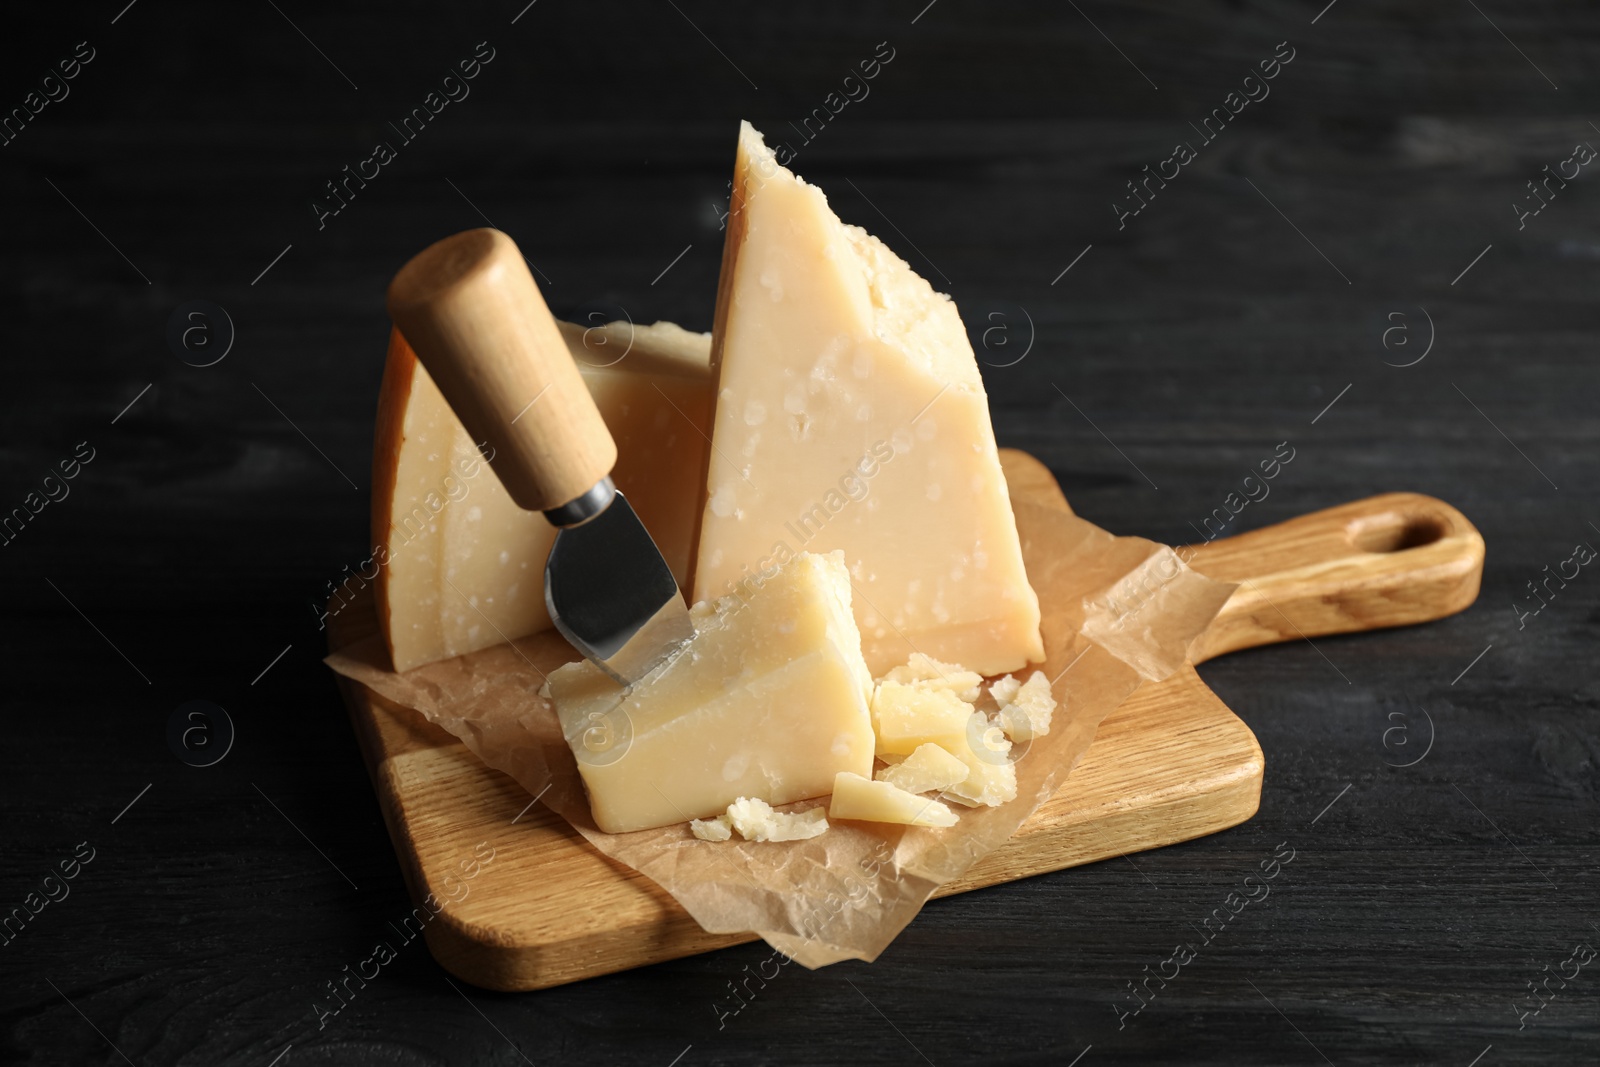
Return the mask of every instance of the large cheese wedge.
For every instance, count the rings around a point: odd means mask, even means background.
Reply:
[[[748,123],[741,126],[713,338],[717,400],[693,583],[695,600],[721,595],[800,551],[844,551],[866,659],[875,676],[921,652],[992,676],[1043,658],[1038,600],[1028,581],[976,360],[955,306],[873,236],[836,218],[823,194],[782,167]]]
[[[741,797],[777,805],[828,794],[841,770],[870,776],[875,742],[867,703],[873,690],[852,615],[850,587],[841,555],[798,555],[760,585],[690,610],[697,634],[688,649],[626,691],[587,660],[571,663],[551,673],[547,686],[586,787],[595,824],[607,832],[626,832],[719,815]]]
[[[512,501],[403,338],[393,332],[380,395],[374,460],[372,537],[382,560],[375,583],[380,624],[398,672],[535,633],[550,627],[543,591],[543,569],[555,532],[540,514],[522,510]],[[710,409],[709,338],[665,322],[643,327],[619,322],[587,329],[562,322],[561,330],[619,450],[613,478],[645,523],[681,585],[686,586],[691,543],[698,510]],[[522,417],[540,417],[536,406]]]

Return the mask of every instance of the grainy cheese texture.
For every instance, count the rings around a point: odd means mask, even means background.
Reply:
[[[379,616],[396,670],[402,671],[541,631],[551,626],[544,602],[543,568],[556,531],[538,513],[521,510],[509,497],[423,367],[397,333],[391,345],[380,407],[374,483],[374,544],[387,545],[388,559],[377,577]],[[686,583],[710,413],[709,338],[664,322],[648,326],[614,323],[589,329],[561,322],[562,334],[619,449],[613,477],[650,531],[682,588]],[[537,404],[520,417],[538,419]]]
[[[693,586],[693,600],[726,595],[746,575],[768,569],[799,552],[842,550],[848,563],[866,662],[876,675],[920,652],[992,676],[1043,658],[1038,599],[1029,585],[976,360],[956,308],[875,237],[836,218],[823,194],[779,165],[752,127],[741,126],[713,344],[717,396]]]
[[[718,816],[743,797],[778,805],[828,794],[840,770],[870,776],[874,741],[868,701],[873,691],[850,606],[850,588],[841,556],[801,554],[758,587],[690,609],[697,633],[688,649],[626,691],[587,660],[568,664],[549,674],[549,691],[588,794],[592,816],[601,829],[615,834]]]

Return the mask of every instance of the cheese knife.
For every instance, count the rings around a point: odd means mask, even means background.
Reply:
[[[539,512],[558,529],[545,569],[545,599],[554,625],[579,652],[623,686],[631,685],[673,656],[694,636],[693,626],[674,577],[648,531],[610,477],[618,451],[514,240],[499,230],[480,227],[435,242],[405,264],[388,287],[387,305],[390,315],[472,438],[490,446],[489,463],[515,504]]]

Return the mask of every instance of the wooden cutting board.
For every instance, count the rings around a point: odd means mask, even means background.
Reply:
[[[339,678],[412,899],[454,897],[444,886],[462,884],[458,864],[482,843],[496,851],[459,903],[449,904],[424,929],[431,952],[448,971],[480,987],[510,991],[542,988],[754,940],[753,935],[708,935],[654,882],[593,850],[563,819],[531,799],[514,780],[483,765],[452,735],[343,676]],[[1194,664],[1230,651],[1283,641],[1432,621],[1466,608],[1478,594],[1484,551],[1483,539],[1465,517],[1444,502],[1414,494],[1386,494],[1178,552],[1199,572],[1241,585],[1190,653]],[[1188,666],[1162,683],[1145,684],[1103,722],[1090,748],[1063,785],[1011,838],[938,895],[952,894],[1204,836],[1240,824],[1257,811],[1265,762],[1256,738]],[[1064,509],[1068,506],[1048,468],[1023,452],[1001,450],[1012,499]],[[369,603],[353,605],[333,619],[329,642],[336,648],[374,633],[377,621]]]

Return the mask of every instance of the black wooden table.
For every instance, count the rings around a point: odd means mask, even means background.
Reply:
[[[111,1],[4,16],[1,296],[7,375],[1,492],[6,732],[0,770],[0,1058],[26,1064],[1059,1064],[1593,1064],[1600,1032],[1597,794],[1600,735],[1595,659],[1600,573],[1571,561],[1579,544],[1600,545],[1595,288],[1600,247],[1594,167],[1599,14],[1542,3],[1031,3],[629,4],[190,4]],[[1221,836],[933,903],[876,964],[787,971],[732,1017],[715,1007],[766,950],[758,944],[529,995],[493,995],[452,980],[416,944],[320,1029],[312,1005],[410,906],[323,650],[315,609],[329,582],[365,557],[372,423],[387,328],[381,289],[397,265],[433,238],[490,221],[519,239],[560,315],[615,312],[709,328],[736,120],[744,116],[797,151],[795,168],[959,302],[983,362],[1000,441],[1044,458],[1082,514],[1111,530],[1180,543],[1283,441],[1297,457],[1229,533],[1385,490],[1421,490],[1460,506],[1490,546],[1481,602],[1438,625],[1244,653],[1205,667],[1206,681],[1258,732],[1269,767],[1260,814]],[[1282,842],[1297,856],[1274,885],[1131,1017],[1129,991]],[[176,709],[196,699],[223,706],[237,733],[220,763],[186,766],[168,740]]]

